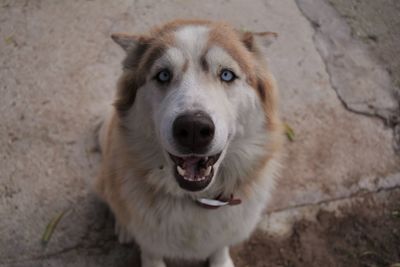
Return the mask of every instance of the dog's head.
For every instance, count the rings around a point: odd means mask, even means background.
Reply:
[[[210,187],[218,173],[231,177],[232,182],[237,182],[262,165],[273,151],[268,151],[272,133],[277,130],[279,122],[276,114],[275,91],[273,82],[264,65],[264,46],[277,36],[273,33],[255,33],[237,31],[226,24],[206,21],[174,21],[152,31],[146,35],[113,34],[111,38],[127,52],[127,56],[123,64],[124,72],[120,80],[115,106],[130,147],[141,166],[148,171],[153,178],[162,180],[157,182],[171,188],[178,185],[186,191],[203,191]],[[154,175],[158,171],[168,175]]]

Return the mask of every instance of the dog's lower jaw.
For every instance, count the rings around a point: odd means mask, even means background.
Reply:
[[[229,248],[227,247],[225,247],[217,251],[212,255],[211,256],[209,260],[210,266],[211,267],[234,267],[234,265],[229,253]]]

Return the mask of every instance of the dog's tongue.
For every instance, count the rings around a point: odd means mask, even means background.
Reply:
[[[185,170],[185,177],[191,178],[200,177],[200,164],[201,158],[192,156],[184,159],[183,166],[182,166]]]
[[[201,159],[200,157],[192,156],[188,157],[185,157],[184,160],[184,164],[197,164]]]

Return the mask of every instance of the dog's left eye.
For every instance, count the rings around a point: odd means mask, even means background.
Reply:
[[[237,77],[233,71],[227,69],[223,69],[220,73],[220,77],[221,81],[227,82],[231,82],[235,80]]]
[[[172,75],[170,71],[166,70],[161,70],[163,71],[158,72],[156,76],[155,77],[156,80],[161,83],[166,83],[170,81],[172,77]]]

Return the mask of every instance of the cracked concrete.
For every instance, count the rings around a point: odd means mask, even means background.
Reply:
[[[329,0],[331,4],[346,21],[351,28],[352,36],[357,39],[365,43],[374,55],[376,59],[380,61],[380,65],[384,66],[387,71],[393,79],[394,83],[394,89],[397,101],[400,104],[400,46],[398,45],[400,41],[400,18],[398,14],[400,10],[400,2],[393,0],[386,0],[379,2],[369,0],[365,1],[349,0]],[[394,131],[394,146],[397,152],[400,153],[400,111],[399,109],[385,118]]]
[[[369,52],[367,46],[352,37],[351,29],[341,17],[337,14],[336,10],[327,3],[322,1],[304,0],[297,1],[301,10],[310,21],[315,30],[314,40],[317,48],[326,65],[327,72],[329,73],[332,86],[347,109],[362,114],[373,116],[377,116],[387,121],[389,121],[394,114],[399,108],[397,100],[395,97],[395,87],[386,70]]]
[[[380,117],[388,126],[393,128],[395,136],[394,141],[394,146],[395,150],[399,151],[400,140],[396,135],[400,118],[400,108],[399,87],[394,84],[398,81],[393,82],[390,73],[386,70],[390,69],[391,73],[395,80],[399,79],[397,61],[392,59],[389,64],[388,59],[389,55],[395,58],[397,57],[396,49],[389,46],[385,51],[384,57],[386,60],[384,65],[379,60],[381,54],[371,54],[370,48],[359,39],[354,38],[354,32],[346,22],[334,8],[328,2],[308,0],[298,0],[297,2],[304,15],[309,19],[311,24],[315,30],[314,40],[317,48],[326,65],[326,69],[330,77],[332,88],[336,91],[339,98],[347,110],[363,115]],[[400,21],[395,15],[391,18],[385,20],[397,25]],[[371,2],[370,7],[375,6],[375,3]],[[398,8],[397,4],[393,3],[393,7]],[[377,35],[371,34],[367,36],[375,36],[377,39]],[[398,37],[394,34],[392,34],[394,39]],[[375,18],[383,17],[375,15]],[[379,51],[383,51],[382,47]],[[383,34],[386,36],[390,34]]]
[[[370,49],[384,65],[393,78],[397,90],[400,91],[400,45],[400,18],[398,15],[400,11],[400,2],[396,0],[386,0],[378,1],[368,0],[364,1],[350,0],[328,0],[351,27],[353,36],[367,44]]]
[[[261,225],[263,229],[278,233],[284,229],[290,232],[291,224],[306,214],[307,206],[317,211],[325,203],[337,203],[336,208],[363,194],[375,194],[379,191],[394,190],[400,186],[400,159],[393,149],[394,136],[400,139],[400,128],[391,129],[383,124],[380,117],[392,121],[398,111],[398,103],[393,96],[392,82],[382,63],[377,61],[364,45],[353,37],[344,20],[324,0],[254,0],[249,4],[239,0],[203,1],[186,0],[154,1],[135,0],[91,1],[76,0],[65,2],[43,1],[3,1],[0,5],[0,77],[2,82],[0,86],[0,157],[0,266],[123,266],[131,256],[131,248],[118,245],[112,233],[112,219],[106,209],[95,200],[89,189],[90,179],[96,174],[100,155],[95,151],[94,130],[106,107],[110,105],[119,73],[123,53],[108,37],[115,31],[140,32],[155,24],[179,17],[228,20],[238,28],[259,31],[274,31],[279,33],[279,39],[268,49],[270,66],[280,86],[282,115],[295,131],[295,142],[288,142],[286,162],[274,199]],[[48,245],[42,247],[40,239],[46,225],[51,218],[65,209],[71,210],[62,220]]]

